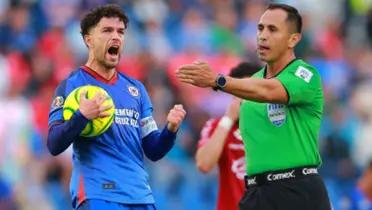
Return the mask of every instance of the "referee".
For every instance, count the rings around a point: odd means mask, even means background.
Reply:
[[[294,48],[301,39],[302,18],[294,7],[283,4],[270,4],[262,16],[257,26],[257,53],[259,58],[266,63],[265,67],[251,78],[239,79],[233,78],[213,72],[207,63],[197,61],[192,64],[182,66],[177,71],[177,77],[183,82],[202,87],[212,87],[245,99],[241,104],[240,119],[240,128],[245,147],[247,167],[247,175],[245,179],[246,191],[239,204],[240,210],[331,210],[330,203],[324,183],[318,173],[318,168],[321,163],[317,141],[323,110],[324,103],[321,79],[319,74],[315,68],[295,56]]]

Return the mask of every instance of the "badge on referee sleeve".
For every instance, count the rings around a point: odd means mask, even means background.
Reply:
[[[299,66],[296,71],[295,74],[298,77],[302,79],[306,82],[309,83],[312,77],[313,77],[313,73],[309,70],[307,68],[300,66]]]

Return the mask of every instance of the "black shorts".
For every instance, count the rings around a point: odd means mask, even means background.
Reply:
[[[239,204],[239,209],[242,210],[331,210],[329,198],[322,178],[317,174],[313,174],[289,179],[278,180],[270,182],[266,182],[258,185],[249,186]]]

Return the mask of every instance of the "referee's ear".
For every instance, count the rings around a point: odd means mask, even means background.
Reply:
[[[290,37],[288,45],[289,48],[292,49],[299,43],[302,37],[302,34],[300,33],[292,33],[290,36]]]

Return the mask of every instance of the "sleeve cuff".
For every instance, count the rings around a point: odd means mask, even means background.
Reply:
[[[80,111],[81,110],[77,110],[72,117],[72,119],[70,119],[73,123],[74,124],[80,125],[78,126],[81,127],[81,130],[85,128],[85,127],[88,123],[90,120],[85,117]]]
[[[167,123],[164,128],[164,130],[165,134],[171,136],[171,137],[175,137],[177,134],[180,128],[178,128],[176,132],[173,132],[168,129],[168,123]]]

